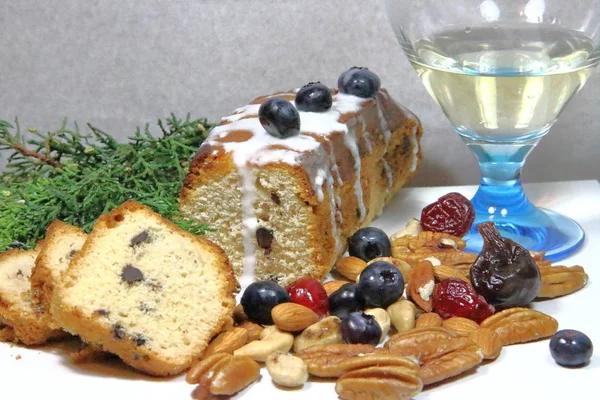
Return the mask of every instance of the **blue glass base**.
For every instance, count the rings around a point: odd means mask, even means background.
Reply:
[[[480,253],[483,243],[480,235],[476,228],[479,223],[493,221],[503,237],[508,237],[530,250],[546,252],[546,258],[554,262],[565,258],[573,254],[583,245],[585,236],[583,229],[572,219],[550,210],[537,208],[528,202],[529,206],[527,212],[523,213],[513,210],[500,209],[498,213],[490,213],[491,209],[483,210],[476,208],[476,219],[471,230],[465,237],[467,244],[466,250],[475,253]],[[477,203],[477,199],[473,198],[472,202]]]
[[[478,159],[482,175],[480,187],[471,201],[475,209],[476,218],[472,228],[465,238],[468,251],[479,253],[482,247],[482,239],[476,228],[479,223],[493,221],[501,234],[515,241],[527,249],[546,253],[546,258],[555,261],[568,257],[580,248],[584,241],[584,232],[578,224],[569,218],[552,211],[539,209],[530,202],[523,191],[520,179],[521,171],[527,156],[536,145],[544,132],[518,139],[502,140],[483,140],[469,136],[459,132],[467,145]]]

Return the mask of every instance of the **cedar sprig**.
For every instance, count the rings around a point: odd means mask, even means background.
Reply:
[[[83,134],[76,123],[70,129],[65,119],[58,130],[42,134],[35,129],[29,129],[32,138],[26,139],[16,119],[14,125],[0,119],[0,149],[10,152],[6,166],[8,171],[0,174],[0,250],[13,246],[32,247],[42,238],[48,225],[56,219],[81,227],[89,232],[97,218],[127,200],[132,199],[147,205],[185,229],[195,234],[202,234],[209,228],[205,225],[185,219],[178,209],[178,194],[189,165],[189,161],[205,138],[211,126],[205,119],[191,119],[188,114],[184,120],[172,115],[164,121],[158,120],[160,134],[157,138],[151,134],[148,124],[142,129],[138,128],[126,143],[119,143],[112,136],[91,124],[87,124],[87,132]]]

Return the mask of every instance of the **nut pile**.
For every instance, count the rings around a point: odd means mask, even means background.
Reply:
[[[504,346],[550,338],[558,332],[558,322],[550,316],[522,305],[508,308],[495,305],[479,294],[472,285],[471,267],[478,259],[478,255],[464,252],[465,242],[460,238],[444,232],[423,231],[418,220],[410,220],[404,230],[391,236],[388,247],[374,228],[362,233],[351,256],[340,259],[334,271],[341,279],[321,283],[313,279],[304,278],[284,289],[270,282],[256,282],[247,289],[234,314],[234,321],[212,340],[201,360],[188,373],[186,382],[198,385],[192,396],[197,399],[207,399],[214,395],[234,395],[260,378],[260,363],[264,363],[271,379],[278,387],[299,388],[312,376],[334,380],[336,392],[340,398],[350,400],[371,398],[400,400],[413,398],[426,386],[452,378],[474,369],[484,361],[497,359]],[[541,254],[533,253],[529,256],[539,272],[538,298],[552,298],[567,295],[584,287],[588,279],[582,267],[552,266]],[[370,247],[369,240],[378,244]]]

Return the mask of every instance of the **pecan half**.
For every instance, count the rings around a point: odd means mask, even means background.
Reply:
[[[421,392],[423,385],[419,373],[419,366],[411,360],[405,358],[381,354],[374,354],[360,358],[370,357],[371,364],[366,367],[346,372],[337,380],[335,390],[341,399],[346,400],[376,399],[381,400],[409,400]]]
[[[450,351],[455,346],[454,339],[460,338],[458,334],[442,327],[434,327],[430,327],[416,328],[411,330],[395,334],[387,341],[384,347],[389,350],[391,354],[402,356],[409,356],[421,361],[427,360],[435,357],[441,353]]]
[[[332,344],[330,345],[317,345],[306,348],[298,352],[296,355],[305,361],[309,374],[320,377],[339,377],[345,372],[351,369],[355,369],[362,364],[355,364],[363,357],[370,354],[383,351],[381,349],[377,349],[373,346],[360,344]]]
[[[451,278],[455,278],[460,279],[470,284],[470,278],[469,280],[468,275],[459,269],[455,267],[441,264],[443,265],[434,266],[434,274],[437,281],[441,281],[445,279]]]
[[[446,249],[449,247],[459,250],[466,248],[466,242],[460,238],[447,233],[427,231],[423,231],[418,234],[418,236],[403,236],[395,238],[392,244],[393,247],[405,247],[412,251],[416,251],[417,249],[426,248],[431,249],[431,251],[436,251],[440,249]]]
[[[545,267],[539,267],[542,281],[541,289],[537,297],[544,298],[553,298],[573,293],[581,289],[587,284],[588,277],[583,267],[577,265],[570,267],[563,266]]]
[[[420,375],[424,385],[435,383],[460,374],[479,365],[483,359],[483,354],[477,344],[465,337],[459,337],[455,332],[439,327],[429,327],[425,328],[418,328],[392,336],[386,345],[391,354],[408,357],[418,360],[421,365]]]
[[[466,341],[464,345],[453,350],[434,359],[429,360],[421,366],[420,376],[424,385],[436,383],[461,374],[479,365],[483,359],[483,354],[479,346],[472,342]]]
[[[476,260],[477,254],[459,251],[452,249],[436,251],[432,251],[431,249],[421,248],[414,252],[395,247],[392,247],[392,254],[394,258],[403,260],[413,265],[429,257],[436,257],[443,265],[471,264]]]
[[[532,341],[551,336],[558,330],[558,322],[550,316],[539,311],[523,308],[510,308],[497,313],[484,320],[480,325],[483,328],[489,328],[495,331],[500,337],[503,346]]]

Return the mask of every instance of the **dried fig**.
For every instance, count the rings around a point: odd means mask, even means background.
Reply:
[[[478,229],[484,240],[483,248],[470,270],[470,277],[472,285],[478,293],[484,297],[488,302],[498,308],[520,307],[529,304],[539,293],[541,286],[541,276],[538,268],[530,252],[515,242],[500,235],[493,222],[486,222],[478,225]]]

